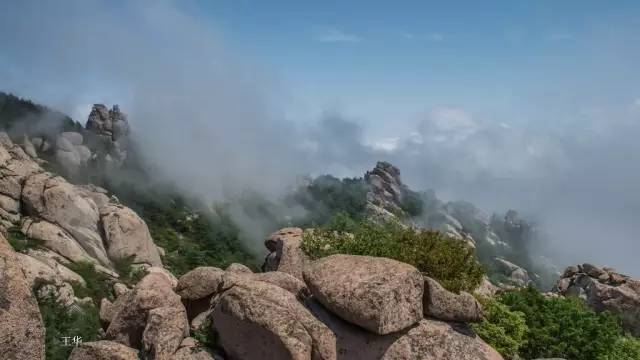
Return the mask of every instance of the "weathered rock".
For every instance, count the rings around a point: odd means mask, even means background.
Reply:
[[[297,298],[302,300],[310,295],[310,292],[305,283],[297,278],[287,273],[276,271],[271,272],[251,274],[251,280],[266,282],[280,287],[294,294]]]
[[[52,282],[76,282],[86,286],[85,281],[81,276],[59,264],[55,268],[29,255],[21,253],[15,253],[16,256],[27,279],[32,287],[37,281]]]
[[[222,283],[224,271],[215,267],[199,267],[190,271],[179,278],[176,291],[181,298],[187,300],[195,300],[205,298],[217,292],[220,285]]]
[[[498,270],[504,275],[508,277],[512,285],[521,286],[525,286],[530,282],[530,278],[528,272],[524,269],[517,265],[502,258],[497,257],[493,259]]]
[[[378,334],[386,334],[404,329],[416,323],[423,317],[423,301],[424,281],[420,272],[411,265],[385,258],[345,255],[333,255],[313,262],[304,272],[304,278],[312,294],[326,307],[343,319]]]
[[[143,352],[148,356],[156,360],[171,359],[173,354],[178,348],[184,338],[189,335],[189,326],[186,313],[184,307],[160,307],[149,311],[146,327],[144,331],[142,340],[143,346]]]
[[[42,218],[59,226],[72,236],[89,255],[103,264],[110,267],[111,263],[107,256],[98,227],[99,213],[96,205],[90,198],[82,196],[81,192],[61,177],[53,177],[49,174],[44,173],[28,177],[25,184],[22,198],[29,215]]]
[[[113,286],[113,290],[116,297],[119,297],[126,293],[130,290],[127,286],[121,283],[115,283]]]
[[[147,275],[137,284],[135,288],[117,299],[114,307],[119,301],[121,305],[114,314],[111,322],[106,332],[106,338],[136,348],[140,348],[142,343],[142,338],[147,322],[149,312],[154,309],[164,307],[175,307],[179,308],[183,307],[179,296],[172,291],[171,284],[169,280],[163,275],[156,273],[152,273]]]
[[[245,360],[257,359],[261,360],[310,359],[336,359],[335,336],[328,328],[312,316],[304,306],[298,302],[293,294],[277,286],[257,281],[246,280],[236,282],[230,289],[223,293],[212,312],[213,324],[219,331],[219,342],[230,357]]]
[[[246,266],[242,264],[237,263],[233,263],[229,265],[225,271],[240,274],[252,274],[253,272],[251,269]]]
[[[487,297],[490,297],[496,294],[499,288],[492,284],[486,276],[483,276],[483,279],[481,283],[478,287],[474,292],[476,294]]]
[[[636,336],[640,336],[640,286],[640,282],[625,275],[607,271],[591,264],[578,265],[566,270],[554,287],[554,291],[562,295],[582,298],[593,308],[597,311],[603,311],[607,310],[619,317],[624,328]]]
[[[0,325],[0,352],[5,359],[11,360],[34,359],[45,359],[44,338],[44,329],[37,302],[31,291],[30,285],[24,275],[14,252],[4,236],[0,235]]]
[[[161,266],[161,260],[157,249],[152,239],[147,226],[143,220],[134,212],[130,208],[115,204],[108,204],[100,209],[101,221],[105,236],[105,240],[109,257],[113,259],[121,259],[133,256],[134,258],[133,263],[147,263],[156,266]]]
[[[151,266],[145,270],[147,274],[153,273],[157,273],[162,275],[166,277],[170,282],[173,290],[175,291],[177,287],[178,281],[178,279],[172,274],[167,270],[161,267],[157,266]]]
[[[116,342],[101,340],[103,341],[98,341],[82,343],[78,347],[74,348],[68,360],[138,360],[138,353],[136,350]]]
[[[56,225],[44,220],[35,220],[31,218],[24,218],[21,231],[27,236],[31,238],[43,241],[43,246],[54,251],[68,259],[75,262],[86,261],[92,261],[93,259],[76,240],[72,237],[63,229]]]
[[[265,272],[270,271],[281,271],[292,275],[301,280],[303,279],[302,272],[309,259],[300,247],[303,231],[299,228],[284,228],[271,234],[265,241],[265,245],[272,253],[268,255],[263,267]]]
[[[368,360],[373,359],[396,360],[421,360],[425,359],[442,360],[502,360],[501,356],[493,349],[462,324],[451,324],[435,320],[424,319],[413,326],[401,331],[385,335],[377,335],[344,321],[333,314],[312,298],[307,300],[307,305],[316,317],[328,326],[335,335],[338,359],[343,360]]]
[[[203,349],[192,347],[182,347],[173,355],[172,360],[211,360],[218,359],[211,356],[208,352]]]
[[[100,303],[99,312],[99,317],[103,326],[108,328],[108,325],[111,321],[113,317],[114,313],[114,308],[113,303],[106,298],[102,298]]]
[[[423,305],[425,315],[431,317],[441,320],[456,322],[477,322],[481,321],[483,312],[482,307],[478,301],[469,293],[463,292],[459,294],[455,294],[445,289],[436,281],[426,276],[425,278],[424,301]]]

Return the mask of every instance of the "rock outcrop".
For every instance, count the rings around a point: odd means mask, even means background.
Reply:
[[[104,104],[95,104],[92,109],[86,124],[86,128],[88,132],[90,147],[95,150],[96,155],[106,162],[107,165],[112,165],[119,166],[127,157],[128,147],[128,137],[130,130],[129,124],[126,115],[121,112],[118,105],[114,105],[110,111]]]
[[[482,307],[478,301],[469,293],[463,292],[459,294],[455,294],[443,288],[438,282],[425,276],[424,302],[423,306],[425,315],[431,317],[442,320],[456,322],[477,322],[481,321],[483,312]]]
[[[37,302],[31,290],[31,285],[25,276],[15,253],[5,238],[0,233],[0,325],[0,349],[3,359],[12,360],[32,359],[36,360],[45,358],[45,337],[42,321]]]
[[[78,347],[74,348],[68,360],[139,360],[138,351],[116,342],[101,340],[103,341],[98,341],[82,343]]]
[[[31,157],[11,141],[5,133],[0,133],[0,196],[0,226],[18,228],[25,236],[42,242],[42,246],[60,257],[51,258],[56,260],[78,262],[82,261],[95,263],[97,269],[112,276],[118,276],[113,271],[113,262],[133,255],[135,263],[159,266],[161,262],[158,249],[153,242],[145,223],[129,208],[110,202],[105,190],[92,185],[73,185],[63,178],[46,171]],[[75,133],[62,133],[61,138],[67,143],[75,146],[82,141],[82,135]]]
[[[336,358],[335,337],[327,327],[312,316],[293,294],[279,287],[263,282],[247,280],[237,282],[219,298],[212,314],[213,323],[219,333],[220,343],[231,358],[252,360],[253,359],[319,359],[327,360]]]
[[[424,288],[424,281],[420,272],[410,265],[386,258],[344,255],[334,255],[314,261],[304,272],[304,279],[315,298],[331,311],[343,319],[377,334],[386,334],[404,329],[418,322],[423,316],[422,300]]]
[[[618,273],[614,269],[606,267],[602,268],[591,264],[583,264],[574,266],[569,266],[554,287],[554,291],[562,295],[579,297],[583,299],[597,311],[607,310],[620,317],[624,328],[636,336],[640,336],[640,280],[634,279],[626,275]]]
[[[302,273],[308,259],[300,247],[303,234],[303,230],[299,228],[284,228],[271,234],[265,241],[265,246],[270,252],[267,256],[263,268],[264,271],[278,271],[287,273],[301,280],[303,280]]]

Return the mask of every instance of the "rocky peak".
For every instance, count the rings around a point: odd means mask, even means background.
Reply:
[[[86,124],[86,129],[95,133],[98,135],[110,138],[112,141],[116,141],[120,138],[128,135],[129,131],[129,127],[128,120],[125,114],[121,112],[118,105],[114,105],[110,110],[103,104],[94,104]]]

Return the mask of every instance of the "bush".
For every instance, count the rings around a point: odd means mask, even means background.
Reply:
[[[528,287],[520,290],[505,293],[499,296],[498,300],[512,311],[522,312],[525,316],[526,322],[529,329],[525,344],[520,349],[520,355],[526,358],[550,358],[557,357],[569,359],[595,360],[609,353],[611,347],[622,333],[618,320],[607,312],[597,313],[588,307],[582,300],[573,298],[545,298],[539,291],[532,287]],[[490,343],[495,340],[491,338],[484,339]]]
[[[7,229],[8,234],[7,239],[10,244],[16,252],[24,252],[28,249],[41,247],[43,243],[43,241],[31,238],[26,236],[21,232],[19,228],[15,227],[11,227]]]
[[[77,305],[68,308],[56,302],[54,299],[48,298],[39,301],[40,312],[41,312],[45,329],[45,341],[46,359],[51,360],[67,360],[74,346],[69,338],[69,346],[65,346],[63,337],[72,337],[77,336],[81,337],[83,342],[93,341],[98,340],[100,327],[101,327],[97,307],[89,305]]]
[[[512,311],[505,305],[494,299],[482,300],[484,311],[484,317],[482,322],[477,324],[472,325],[473,330],[507,359],[514,358],[518,353],[519,349],[523,346],[528,329],[524,313],[516,311]]]
[[[94,263],[84,262],[78,262],[74,263],[70,263],[67,267],[82,277],[86,283],[86,287],[77,282],[71,283],[76,297],[80,298],[91,297],[96,305],[99,306],[101,299],[106,298],[113,300],[113,295],[111,291],[113,280],[108,276],[96,270]]]
[[[479,285],[484,274],[484,268],[475,260],[473,249],[469,248],[464,242],[449,237],[437,231],[404,228],[396,223],[379,224],[366,220],[355,221],[345,214],[340,214],[331,220],[327,226],[317,228],[310,232],[306,232],[303,237],[302,248],[310,257],[315,259],[335,254],[342,254],[363,255],[390,258],[413,265],[425,275],[434,278],[446,288],[455,292],[462,290],[471,291]]]
[[[640,339],[629,336],[624,336],[619,338],[614,344],[608,353],[598,358],[598,360],[636,360],[640,359]]]

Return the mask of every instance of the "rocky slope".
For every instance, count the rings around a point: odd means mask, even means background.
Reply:
[[[606,267],[601,268],[591,264],[586,263],[581,265],[569,266],[558,281],[554,288],[554,292],[562,295],[582,298],[597,311],[609,311],[619,316],[625,328],[636,336],[640,336],[640,281],[619,273],[614,269]]]

